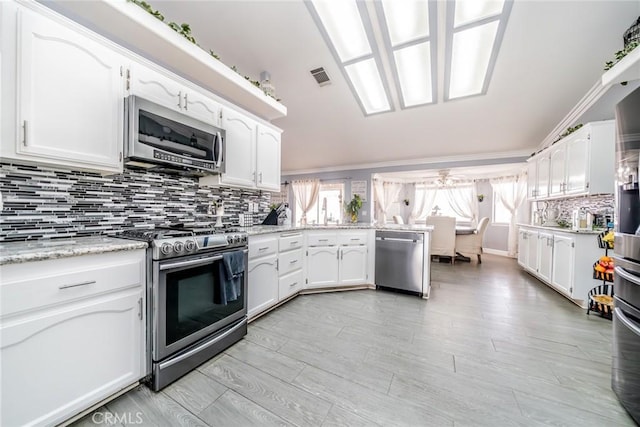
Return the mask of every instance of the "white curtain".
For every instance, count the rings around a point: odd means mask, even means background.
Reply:
[[[414,200],[413,207],[410,214],[408,222],[410,224],[415,224],[415,221],[424,219],[428,216],[432,209],[434,204],[437,191],[436,187],[429,187],[427,183],[414,183]]]
[[[476,186],[474,182],[469,184],[463,184],[447,188],[446,191],[447,197],[451,208],[458,216],[471,219],[471,225],[476,227],[478,218],[478,206]]]
[[[393,202],[397,201],[398,196],[402,188],[402,184],[394,182],[384,181],[378,178],[374,178],[374,189],[378,210],[377,222],[382,225],[386,223],[386,215]]]
[[[511,215],[510,219],[508,235],[508,256],[515,257],[517,253],[517,238],[516,217],[518,208],[522,205],[526,198],[526,175],[523,174],[517,177],[510,177],[494,179],[490,180],[494,193],[498,200],[495,201],[501,202]]]
[[[317,202],[320,186],[320,181],[316,179],[317,180],[304,180],[292,181],[292,187],[295,199],[297,204],[303,212],[301,220],[301,224],[306,224],[306,215]]]

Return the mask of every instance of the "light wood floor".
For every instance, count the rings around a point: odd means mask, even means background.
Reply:
[[[507,426],[511,425],[634,426],[610,389],[611,322],[595,315],[587,316],[584,311],[519,269],[513,260],[484,254],[482,264],[433,264],[431,300],[374,290],[331,293],[299,297],[251,324],[246,338],[158,394],[142,386],[99,409],[101,417],[86,416],[78,425],[92,425],[108,411],[134,425],[141,419],[143,425],[174,426],[184,425],[239,426],[297,425],[302,426]]]

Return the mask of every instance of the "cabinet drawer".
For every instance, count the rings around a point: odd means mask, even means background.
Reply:
[[[54,260],[49,260],[10,265],[3,268],[3,282],[0,287],[1,301],[0,306],[3,317],[12,314],[82,299],[124,288],[142,286],[145,280],[145,250],[81,256]]]
[[[304,279],[302,270],[291,273],[279,279],[279,301],[301,290],[303,286]]]
[[[267,237],[255,237],[257,238],[250,237],[249,242],[249,254],[248,252],[249,259],[252,259],[272,254],[277,253],[278,249],[278,238],[275,236],[271,236]]]
[[[333,232],[316,232],[314,233],[309,233],[307,237],[307,241],[309,246],[333,246],[337,244],[337,234]]]
[[[292,271],[302,268],[303,258],[303,252],[301,249],[286,252],[279,255],[279,272],[280,276],[284,275]]]
[[[287,251],[293,249],[301,248],[303,243],[303,238],[302,233],[297,233],[293,234],[284,234],[280,236],[279,241],[279,251],[282,252]]]
[[[338,245],[363,245],[367,244],[368,239],[366,230],[361,232],[346,232],[338,233]]]

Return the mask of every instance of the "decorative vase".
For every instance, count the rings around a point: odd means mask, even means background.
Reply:
[[[357,223],[358,219],[358,214],[356,213],[351,213],[351,222],[353,223]]]

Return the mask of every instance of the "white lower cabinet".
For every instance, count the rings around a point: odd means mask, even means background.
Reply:
[[[538,253],[537,272],[540,277],[547,282],[551,280],[552,272],[553,253],[554,245],[553,246],[554,239],[553,234],[542,232],[538,233]]]
[[[527,244],[527,256],[525,264],[526,269],[533,272],[537,272],[538,262],[538,231],[528,231]]]
[[[302,231],[297,232],[281,233],[279,237],[279,256],[278,260],[279,278],[279,288],[278,299],[281,301],[297,293],[302,289],[304,282],[304,258],[303,254],[304,238]]]
[[[266,236],[251,236],[249,240],[248,289],[248,317],[251,318],[271,307],[278,302],[279,279],[278,278],[278,239],[277,235],[270,235]]]
[[[550,230],[546,228],[531,226],[521,226],[519,233],[519,245],[518,263],[536,277],[573,301],[582,307],[586,308],[589,290],[603,282],[593,279],[593,264],[605,252],[597,246],[596,234],[582,233],[574,233],[567,231]],[[531,252],[534,247],[531,241],[535,240],[536,257],[532,257]],[[530,263],[535,259],[536,265],[534,269]],[[534,239],[530,236],[535,235],[540,236]]]
[[[553,273],[550,279],[553,286],[567,295],[571,295],[573,290],[573,270],[575,267],[575,240],[571,237],[556,235],[553,239],[553,245],[554,249],[553,258]],[[595,263],[595,260],[590,261]]]
[[[351,284],[364,284],[367,280],[367,246],[342,246],[340,250],[339,277],[339,283],[344,285]]]
[[[336,246],[328,246],[324,247],[309,247],[307,250],[307,282],[305,287],[310,288],[334,286],[339,282],[339,248]]]
[[[0,320],[0,347],[2,399],[1,425],[51,425],[58,424],[141,379],[146,374],[145,305],[145,250],[136,250],[3,266],[3,280],[0,288],[3,304]]]
[[[308,247],[307,252],[307,275],[306,288],[317,288],[368,284],[368,232],[361,230],[338,230],[336,231],[327,231],[309,232],[307,236]]]

